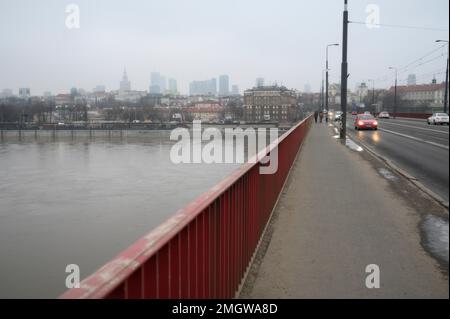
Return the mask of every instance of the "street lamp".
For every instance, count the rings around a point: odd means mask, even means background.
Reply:
[[[375,80],[371,79],[369,79],[368,82],[372,82],[372,105],[374,109],[374,114],[375,112]]]
[[[334,46],[339,46],[338,42],[334,44],[331,44],[327,45],[326,50],[326,86],[325,103],[325,107],[328,112],[329,109],[328,101],[329,89],[329,71],[328,52],[328,48]]]
[[[325,71],[327,74],[329,70],[327,68],[326,70],[322,70],[322,74],[321,91],[321,111],[323,111],[325,109],[324,102],[325,104],[324,99],[325,101],[324,96],[324,77]]]
[[[445,87],[444,106],[444,113],[447,113],[448,105],[448,81],[449,73],[448,75],[449,69],[449,41],[447,40],[436,40],[437,43],[447,43],[447,47],[448,51],[447,57],[446,76]]]
[[[390,70],[395,70],[395,83],[394,100],[394,114],[393,116],[395,120],[397,113],[397,92],[398,74],[398,69],[395,67],[389,67]]]
[[[340,132],[340,136],[341,140],[346,141],[346,133],[347,111],[347,94],[348,82],[347,84],[348,76],[348,31],[349,19],[348,4],[348,0],[344,0],[343,25],[343,31],[342,52],[341,75],[341,111],[343,112],[342,117],[342,124]]]

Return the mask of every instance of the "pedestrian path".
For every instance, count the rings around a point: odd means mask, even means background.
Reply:
[[[333,131],[325,124],[313,124],[299,156],[294,164],[286,187],[275,211],[272,237],[255,279],[243,292],[242,297],[247,298],[438,298],[449,298],[448,280],[439,269],[437,262],[422,249],[418,227],[419,219],[404,202],[389,189],[388,184],[365,159],[333,138]],[[376,264],[380,270],[380,289],[370,289],[366,288],[366,266]]]

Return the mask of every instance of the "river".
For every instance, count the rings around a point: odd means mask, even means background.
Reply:
[[[66,265],[76,264],[80,267],[82,279],[89,275],[124,249],[157,226],[179,209],[213,186],[237,168],[240,164],[173,164],[168,156],[174,142],[170,141],[168,131],[148,131],[100,136],[80,136],[58,132],[56,136],[35,136],[31,133],[24,137],[2,136],[0,146],[0,298],[55,298],[65,291]]]

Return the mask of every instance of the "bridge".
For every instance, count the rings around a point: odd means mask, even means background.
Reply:
[[[127,249],[80,283],[81,287],[68,290],[60,298],[153,298],[168,299],[235,298],[350,298],[430,297],[448,298],[448,206],[420,188],[387,161],[383,161],[373,147],[367,151],[356,143],[364,139],[350,135],[346,144],[336,138],[332,124],[315,124],[309,116],[259,153],[260,159],[277,149],[279,158],[278,171],[272,175],[259,175],[260,162],[250,161]],[[378,265],[381,276],[381,288],[369,289],[366,284],[367,265]],[[443,230],[443,246],[433,236]],[[440,221],[444,227],[437,227]]]

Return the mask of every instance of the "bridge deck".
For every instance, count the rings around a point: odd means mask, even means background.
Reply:
[[[294,164],[287,185],[275,211],[274,216],[265,238],[266,246],[260,249],[259,256],[253,266],[241,294],[242,298],[406,298],[427,297],[449,298],[448,263],[446,268],[424,250],[421,244],[421,232],[419,226],[423,217],[416,206],[407,202],[399,193],[412,192],[401,178],[389,181],[376,171],[384,166],[366,154],[352,151],[333,138],[332,130],[323,124],[313,124],[299,157]],[[381,289],[366,289],[366,267],[371,263],[380,267]],[[438,212],[440,208],[428,203],[428,213],[434,210]],[[428,202],[422,198],[420,202]]]

